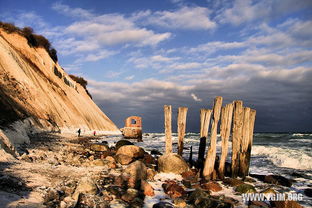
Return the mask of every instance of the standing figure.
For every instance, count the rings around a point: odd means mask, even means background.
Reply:
[[[81,131],[80,127],[77,132],[78,133],[78,137],[80,137]]]
[[[96,136],[96,131],[93,132],[94,136]]]

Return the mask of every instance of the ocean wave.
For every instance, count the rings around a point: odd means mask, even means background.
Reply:
[[[294,136],[301,137],[308,136],[312,136],[312,134],[304,133],[295,133],[291,135]]]
[[[260,155],[266,156],[269,160],[273,162],[273,164],[279,167],[283,167],[296,169],[307,170],[311,170],[312,168],[312,157],[301,151],[292,149],[287,149],[278,147],[258,146],[253,146],[252,149],[252,155],[255,156],[262,156]]]

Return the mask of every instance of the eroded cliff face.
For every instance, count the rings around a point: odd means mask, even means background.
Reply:
[[[118,129],[115,125],[98,107],[87,94],[84,88],[71,79],[63,70],[59,65],[52,60],[44,48],[33,48],[29,46],[25,38],[15,33],[8,34],[0,28],[0,126],[7,126],[17,121],[23,121],[27,120],[28,124],[37,128],[49,130],[71,131],[75,132],[79,127],[84,132],[93,130],[111,133],[120,133]]]

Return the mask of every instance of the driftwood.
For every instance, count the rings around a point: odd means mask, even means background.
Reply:
[[[209,127],[212,110],[208,109],[201,109],[200,112],[200,142],[199,147],[197,165],[198,163],[198,168],[201,169],[203,168],[204,156],[205,158],[206,140],[207,140]]]
[[[228,104],[224,107],[222,107],[221,118],[221,123],[220,130],[222,142],[221,151],[222,151],[218,169],[218,174],[221,179],[225,178],[224,177],[224,171],[226,158],[228,154],[228,148],[229,140],[231,129],[232,120],[233,114],[233,103],[229,103],[231,104]]]
[[[177,121],[178,127],[178,154],[182,156],[183,152],[183,142],[185,135],[186,124],[186,120],[188,108],[184,107],[179,107],[178,112],[178,117]]]
[[[234,111],[233,124],[232,143],[232,162],[231,166],[232,170],[232,177],[234,177],[234,178],[238,176],[239,168],[239,156],[242,139],[242,135],[243,135],[242,131],[243,127],[243,119],[244,115],[243,106],[243,102],[238,100],[239,101],[234,101]]]
[[[166,150],[166,154],[168,153],[172,153],[172,110],[171,105],[165,105],[164,107],[164,111],[165,129],[165,134]]]
[[[210,179],[214,170],[216,155],[217,132],[218,124],[220,118],[222,103],[223,98],[221,97],[216,97],[214,102],[213,113],[213,119],[211,131],[210,142],[210,146],[209,146],[205,162],[203,171],[203,175],[206,179]]]

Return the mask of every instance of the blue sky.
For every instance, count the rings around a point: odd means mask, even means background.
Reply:
[[[0,20],[14,23],[20,27],[31,26],[36,33],[45,35],[57,50],[60,64],[68,73],[85,77],[89,83],[88,88],[95,101],[118,126],[122,127],[124,118],[131,115],[143,116],[144,131],[163,131],[163,104],[173,104],[174,118],[179,106],[189,106],[187,131],[199,131],[199,108],[211,108],[214,96],[223,96],[225,104],[235,99],[242,99],[247,106],[257,109],[256,131],[312,131],[312,12],[312,0],[264,0],[260,1],[244,0],[198,0],[194,1],[180,0],[117,0],[111,1],[93,0],[89,1],[11,0],[0,0]]]

